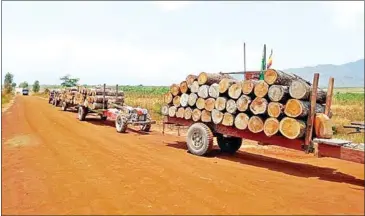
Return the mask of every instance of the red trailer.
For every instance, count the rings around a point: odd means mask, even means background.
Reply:
[[[180,126],[185,126],[189,127],[187,134],[186,141],[189,152],[196,155],[205,155],[213,148],[213,137],[217,137],[217,142],[221,150],[224,152],[234,153],[241,147],[242,139],[247,139],[257,141],[266,145],[275,145],[298,150],[304,151],[307,153],[313,153],[319,157],[332,157],[364,164],[364,149],[348,141],[335,139],[322,139],[312,138],[315,112],[314,114],[314,110],[309,113],[307,121],[306,135],[304,139],[289,139],[283,136],[277,135],[268,138],[263,132],[257,133],[253,133],[248,130],[242,130],[232,127],[228,127],[223,125],[211,123],[196,122],[180,118],[166,116],[163,122],[163,129],[166,124],[174,124]],[[327,94],[326,108],[325,112],[328,116],[331,107],[333,88],[333,78],[330,78]],[[316,103],[316,98],[319,76],[318,72],[314,75],[311,99],[311,107],[315,107]],[[245,75],[245,79],[257,79],[259,72],[255,71],[251,72],[243,72]]]

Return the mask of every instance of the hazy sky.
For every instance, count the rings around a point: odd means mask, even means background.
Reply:
[[[243,70],[243,41],[246,41],[247,63],[247,70],[259,70],[263,45],[267,44],[268,51],[273,48],[273,68],[282,69],[294,67],[311,66],[319,64],[341,64],[364,58],[364,2],[187,2],[84,2],[3,2],[2,15],[2,73],[9,72],[14,74],[16,82],[27,81],[32,84],[36,78],[43,84],[58,84],[61,76],[68,73],[81,79],[81,84],[125,84],[166,85],[183,80],[187,74],[200,72],[239,71]]]

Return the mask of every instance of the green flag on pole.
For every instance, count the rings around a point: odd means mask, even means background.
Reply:
[[[260,73],[259,80],[264,80],[264,72],[266,68],[266,44],[264,44],[263,57],[262,55],[261,69]]]

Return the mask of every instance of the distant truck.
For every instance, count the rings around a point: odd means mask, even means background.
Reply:
[[[29,95],[29,90],[27,88],[23,88],[22,91],[22,95]]]

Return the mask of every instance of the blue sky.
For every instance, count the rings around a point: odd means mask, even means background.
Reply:
[[[17,84],[25,80],[32,84],[36,78],[43,84],[59,84],[59,77],[68,74],[80,78],[80,84],[125,84],[166,85],[183,80],[190,73],[197,74],[202,71],[212,72],[227,71],[243,71],[243,41],[246,42],[247,70],[259,70],[263,44],[267,44],[268,51],[273,48],[273,68],[282,69],[295,67],[312,66],[319,64],[341,64],[364,58],[364,2],[214,2],[85,2],[3,2],[2,27],[2,73],[9,72],[13,73]]]

